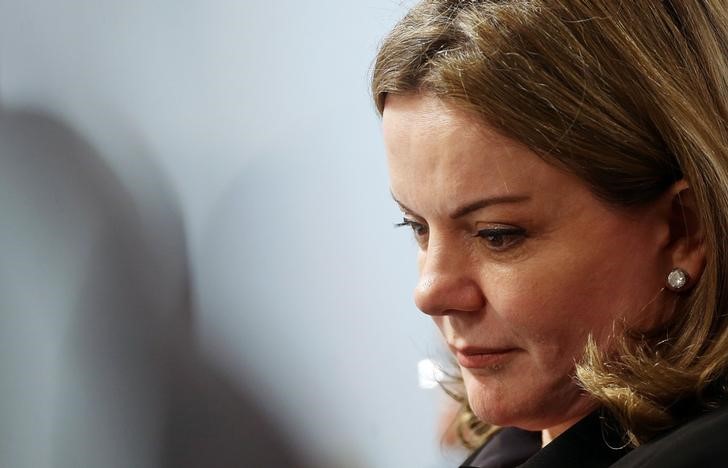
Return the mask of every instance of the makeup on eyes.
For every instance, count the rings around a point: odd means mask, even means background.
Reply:
[[[513,226],[498,226],[478,230],[474,237],[479,237],[488,243],[489,248],[498,251],[505,250],[509,248],[514,247],[521,242],[527,237],[527,233],[525,229]]]
[[[488,227],[478,229],[471,237],[481,238],[488,248],[495,252],[504,251],[517,246],[527,237],[527,233],[526,229],[517,226],[501,224],[495,224]],[[423,237],[428,234],[428,226],[424,223],[405,217],[404,216],[401,222],[395,223],[395,227],[401,227],[410,226],[417,241],[421,243]]]

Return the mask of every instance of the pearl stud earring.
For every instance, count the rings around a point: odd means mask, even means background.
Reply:
[[[688,273],[684,270],[676,267],[677,268],[673,268],[667,276],[666,283],[668,289],[674,292],[680,292],[685,288],[689,281],[689,277]]]

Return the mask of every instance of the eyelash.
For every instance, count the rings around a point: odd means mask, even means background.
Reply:
[[[488,244],[488,248],[495,251],[504,251],[519,244],[527,235],[525,229],[516,227],[498,227],[496,228],[488,228],[479,230],[472,236],[481,238]],[[394,227],[400,227],[409,226],[412,230],[415,236],[418,241],[427,234],[427,227],[423,224],[403,217],[402,222],[396,223]],[[511,239],[509,243],[507,239]]]
[[[427,233],[427,227],[421,223],[405,218],[403,218],[402,222],[396,223],[394,226],[398,228],[407,226],[411,228],[415,236],[415,237],[422,236]]]
[[[489,248],[496,251],[504,251],[517,245],[526,237],[526,232],[524,229],[515,227],[502,227],[498,228],[487,228],[478,231],[473,237],[479,237],[488,243]],[[496,238],[501,241],[496,242]]]

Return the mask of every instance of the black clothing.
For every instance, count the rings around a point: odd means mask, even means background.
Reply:
[[[728,466],[728,403],[718,409],[708,412],[703,412],[688,422],[672,430],[665,435],[639,447],[613,465],[613,468],[685,468],[689,467],[712,468],[724,468]]]
[[[541,447],[541,432],[531,432],[515,428],[508,427],[502,429],[491,438],[488,442],[475,452],[462,464],[460,468],[508,468],[517,467],[536,453]]]
[[[636,449],[622,448],[626,440],[615,430],[616,425],[611,419],[603,416],[603,411],[596,411],[580,421],[540,450],[540,434],[513,428],[504,429],[478,450],[463,464],[461,468],[595,468],[601,467],[624,468],[709,468],[728,467],[728,403],[710,412],[699,412],[684,423]]]
[[[504,428],[466,461],[460,468],[546,468],[550,467],[561,468],[571,467],[586,468],[602,468],[610,466],[630,450],[622,447],[626,444],[613,429],[616,425],[602,416],[600,411],[596,411],[574,425],[541,450],[541,432],[530,432],[514,428]]]

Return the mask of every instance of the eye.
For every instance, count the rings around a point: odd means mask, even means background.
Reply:
[[[416,239],[420,242],[427,236],[428,232],[427,226],[423,224],[413,220],[407,218],[403,218],[402,222],[396,223],[394,227],[400,227],[409,226],[412,230]]]
[[[489,249],[496,251],[503,251],[515,246],[521,242],[526,236],[526,232],[524,229],[516,227],[493,227],[480,230],[475,234],[475,237],[479,237],[483,239]]]

